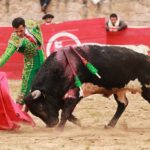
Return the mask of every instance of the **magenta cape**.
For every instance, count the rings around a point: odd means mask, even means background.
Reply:
[[[0,130],[10,130],[15,129],[20,127],[20,123],[26,123],[33,126],[35,125],[32,119],[27,113],[22,111],[18,104],[15,103],[15,102],[10,95],[9,92],[8,84],[6,74],[4,72],[0,72]]]

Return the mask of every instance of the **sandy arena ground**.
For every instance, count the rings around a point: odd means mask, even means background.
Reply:
[[[113,115],[116,109],[116,104],[113,98],[108,99],[98,95],[89,96],[81,101],[76,108],[74,114],[80,119],[82,124],[82,129],[76,126],[69,122],[67,122],[66,126],[64,131],[60,133],[55,129],[46,128],[43,122],[39,119],[33,116],[36,123],[36,127],[32,128],[32,126],[22,125],[20,129],[16,131],[1,131],[0,135],[0,150],[150,150],[150,106],[139,94],[133,95],[128,92],[127,96],[129,100],[129,104],[125,112],[114,129],[104,129],[104,125],[107,124]],[[16,98],[17,93],[20,85],[20,81],[9,81],[10,89],[13,97]]]

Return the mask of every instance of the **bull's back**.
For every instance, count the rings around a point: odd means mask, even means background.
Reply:
[[[142,64],[144,68],[146,64],[147,66],[146,59],[147,58],[145,55],[141,54],[129,49],[123,47],[111,46],[89,46],[89,49],[87,53],[87,59],[97,68],[99,73],[101,76],[102,77],[100,82],[99,83],[105,86],[112,87],[121,87],[123,86],[131,80],[138,78],[139,74],[141,71],[139,67],[140,67]]]

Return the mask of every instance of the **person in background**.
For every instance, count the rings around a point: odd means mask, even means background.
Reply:
[[[114,13],[112,13],[109,18],[109,19],[106,23],[106,29],[107,31],[114,32],[122,30],[127,28],[127,24],[123,21],[119,19],[117,15]]]
[[[46,15],[46,10],[51,0],[40,0],[41,7],[41,11],[43,11]]]
[[[42,17],[42,18],[44,21],[43,25],[44,23],[44,25],[48,25],[52,24],[52,19],[53,21],[54,17],[52,14],[47,14]]]
[[[23,100],[25,95],[26,96],[29,93],[32,81],[34,77],[38,71],[41,65],[43,64],[44,60],[44,53],[42,49],[42,35],[39,26],[32,20],[28,20],[26,23],[25,20],[23,18],[19,17],[17,18],[16,18],[12,21],[13,33],[12,33],[8,43],[8,45],[5,51],[0,58],[0,67],[2,67],[9,59],[15,52],[19,52],[19,53],[23,54],[24,58],[24,66],[22,76],[22,83],[19,95],[16,102],[20,104],[24,104]]]

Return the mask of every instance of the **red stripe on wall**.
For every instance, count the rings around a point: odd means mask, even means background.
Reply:
[[[43,34],[44,44],[45,54],[49,54],[58,49],[62,47],[67,45],[71,45],[87,43],[111,44],[114,45],[139,45],[141,44],[150,46],[150,28],[129,28],[125,30],[117,32],[106,32],[105,27],[105,19],[103,18],[98,18],[94,19],[90,19],[77,21],[73,21],[56,24],[46,25],[41,25],[42,32]],[[0,71],[2,71],[6,72],[9,79],[19,79],[21,78],[21,74],[23,67],[23,57],[21,54],[15,53],[10,59],[4,66],[0,68]],[[10,36],[12,32],[12,28],[10,27],[0,27],[0,56],[4,52],[8,42]]]

